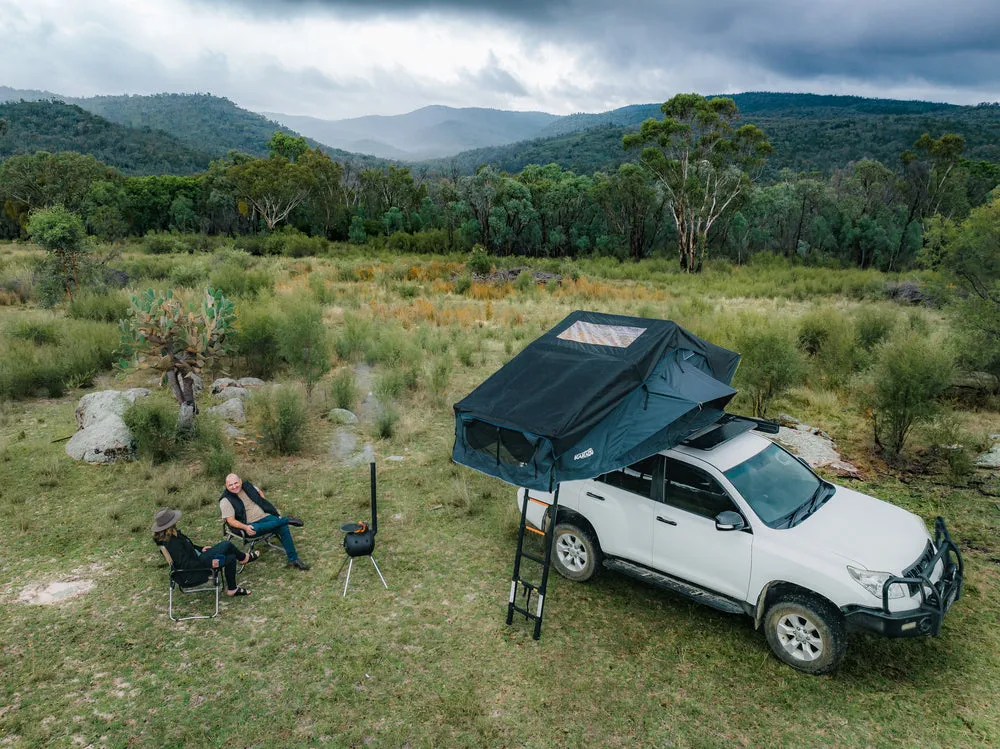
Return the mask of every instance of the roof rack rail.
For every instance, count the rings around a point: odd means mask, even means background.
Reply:
[[[778,434],[779,427],[778,423],[756,418],[724,413],[717,422],[697,432],[686,439],[681,444],[703,450],[710,450],[746,432],[754,430],[769,434]]]

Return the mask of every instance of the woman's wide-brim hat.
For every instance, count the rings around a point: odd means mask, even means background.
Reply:
[[[152,529],[153,533],[162,531],[176,524],[182,513],[178,510],[168,509],[161,509],[155,514]]]

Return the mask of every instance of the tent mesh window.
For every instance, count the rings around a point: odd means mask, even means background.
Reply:
[[[480,420],[473,419],[466,422],[464,431],[466,441],[470,448],[495,458],[499,462],[521,466],[531,462],[534,455],[537,444],[522,432],[499,427]]]

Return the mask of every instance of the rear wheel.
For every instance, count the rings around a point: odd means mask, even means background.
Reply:
[[[771,649],[778,658],[792,667],[809,674],[818,675],[832,672],[838,667],[846,651],[847,641],[846,631],[841,614],[832,605],[816,596],[794,593],[781,598],[769,608],[765,616],[764,624],[766,636]]]
[[[598,543],[591,533],[572,523],[560,523],[556,525],[552,560],[556,570],[565,577],[572,580],[582,582],[590,579],[596,575],[600,568],[602,556]]]

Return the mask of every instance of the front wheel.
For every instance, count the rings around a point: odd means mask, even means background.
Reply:
[[[773,652],[780,660],[798,670],[815,675],[830,673],[838,667],[845,653],[847,644],[846,631],[841,613],[827,602],[817,597],[806,594],[790,594],[775,602],[767,611],[764,622],[766,637]]]
[[[561,523],[556,525],[552,560],[557,571],[566,578],[580,582],[587,581],[596,575],[600,568],[602,556],[597,540],[587,531],[571,523]]]

